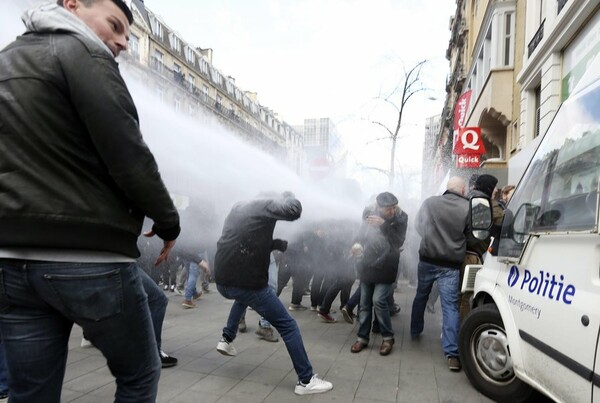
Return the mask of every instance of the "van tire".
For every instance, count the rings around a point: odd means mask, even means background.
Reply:
[[[527,402],[540,396],[533,388],[515,376],[510,355],[506,333],[503,322],[497,307],[493,304],[486,304],[472,310],[463,321],[459,335],[459,348],[460,358],[464,371],[472,385],[480,392],[486,396],[498,402]]]

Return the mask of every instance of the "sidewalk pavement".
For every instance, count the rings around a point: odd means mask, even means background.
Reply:
[[[163,328],[163,351],[180,359],[177,366],[162,370],[158,393],[158,402],[189,403],[267,402],[271,403],[316,402],[370,403],[393,402],[493,402],[473,389],[462,371],[450,372],[441,349],[441,308],[437,302],[435,314],[426,313],[425,331],[418,341],[411,340],[409,332],[410,312],[415,291],[404,283],[396,290],[395,299],[402,309],[398,315],[392,318],[396,342],[390,356],[380,356],[379,350],[382,340],[380,335],[373,335],[368,348],[357,354],[351,353],[350,347],[356,339],[357,322],[353,325],[346,323],[339,311],[332,315],[338,319],[338,323],[325,323],[311,310],[289,312],[297,321],[310,359],[315,372],[334,385],[333,390],[325,394],[301,396],[294,395],[296,376],[283,341],[273,343],[259,339],[254,333],[258,326],[258,314],[248,309],[246,320],[248,331],[238,336],[234,343],[239,355],[227,358],[215,350],[232,303],[220,296],[212,283],[210,293],[205,293],[195,309],[183,309],[181,304],[183,297],[168,291],[169,303]],[[114,398],[115,384],[102,355],[94,348],[80,348],[82,330],[75,325],[69,343],[69,354],[61,402],[112,402]],[[280,296],[287,308],[291,297],[291,283]],[[309,297],[304,297],[304,305],[310,306]]]

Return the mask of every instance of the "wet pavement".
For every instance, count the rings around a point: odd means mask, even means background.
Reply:
[[[254,333],[258,326],[258,315],[250,310],[247,315],[248,332],[239,335],[234,344],[238,352],[237,357],[227,357],[220,354],[215,349],[232,303],[220,296],[212,283],[210,293],[204,294],[196,309],[183,309],[181,305],[183,297],[168,291],[169,303],[163,329],[163,350],[179,359],[177,367],[162,369],[157,402],[223,402],[353,402],[357,403],[396,402],[492,402],[472,388],[463,372],[450,372],[440,347],[441,311],[438,301],[435,314],[426,312],[425,332],[418,341],[411,340],[409,332],[410,310],[415,291],[405,283],[401,283],[394,296],[402,311],[392,319],[396,342],[390,356],[381,356],[378,351],[382,341],[380,335],[374,335],[368,348],[357,354],[350,353],[350,347],[356,339],[357,324],[347,324],[339,311],[332,315],[338,319],[337,323],[325,323],[311,310],[290,312],[298,323],[315,373],[334,384],[334,389],[326,394],[299,396],[294,394],[296,376],[283,341],[273,343],[259,339]],[[68,364],[63,387],[62,402],[112,402],[115,390],[115,383],[100,352],[94,348],[81,348],[81,328],[75,327],[70,338]],[[288,307],[291,295],[291,284],[282,292],[281,299]],[[310,306],[309,297],[304,297],[303,305]]]

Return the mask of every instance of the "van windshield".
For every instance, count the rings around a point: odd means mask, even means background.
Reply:
[[[600,171],[600,82],[596,82],[592,88],[568,100],[562,105],[506,209],[498,252],[499,256],[519,257],[529,232],[598,231],[598,186]]]

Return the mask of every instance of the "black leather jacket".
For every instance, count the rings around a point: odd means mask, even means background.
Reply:
[[[139,256],[136,241],[140,233],[144,216],[152,218],[156,234],[167,240],[175,239],[179,233],[179,216],[163,183],[154,158],[142,138],[135,106],[112,55],[93,41],[77,33],[59,30],[50,32],[31,32],[19,37],[0,52],[0,175],[0,247],[75,249],[106,251],[133,257]]]
[[[302,209],[301,203],[295,198],[281,199],[261,199],[237,203],[233,208],[225,220],[222,234],[217,243],[217,250],[215,258],[215,280],[216,284],[252,289],[266,288],[268,284],[268,271],[270,260],[270,254],[273,247],[273,233],[277,220],[294,221],[300,217]]]

